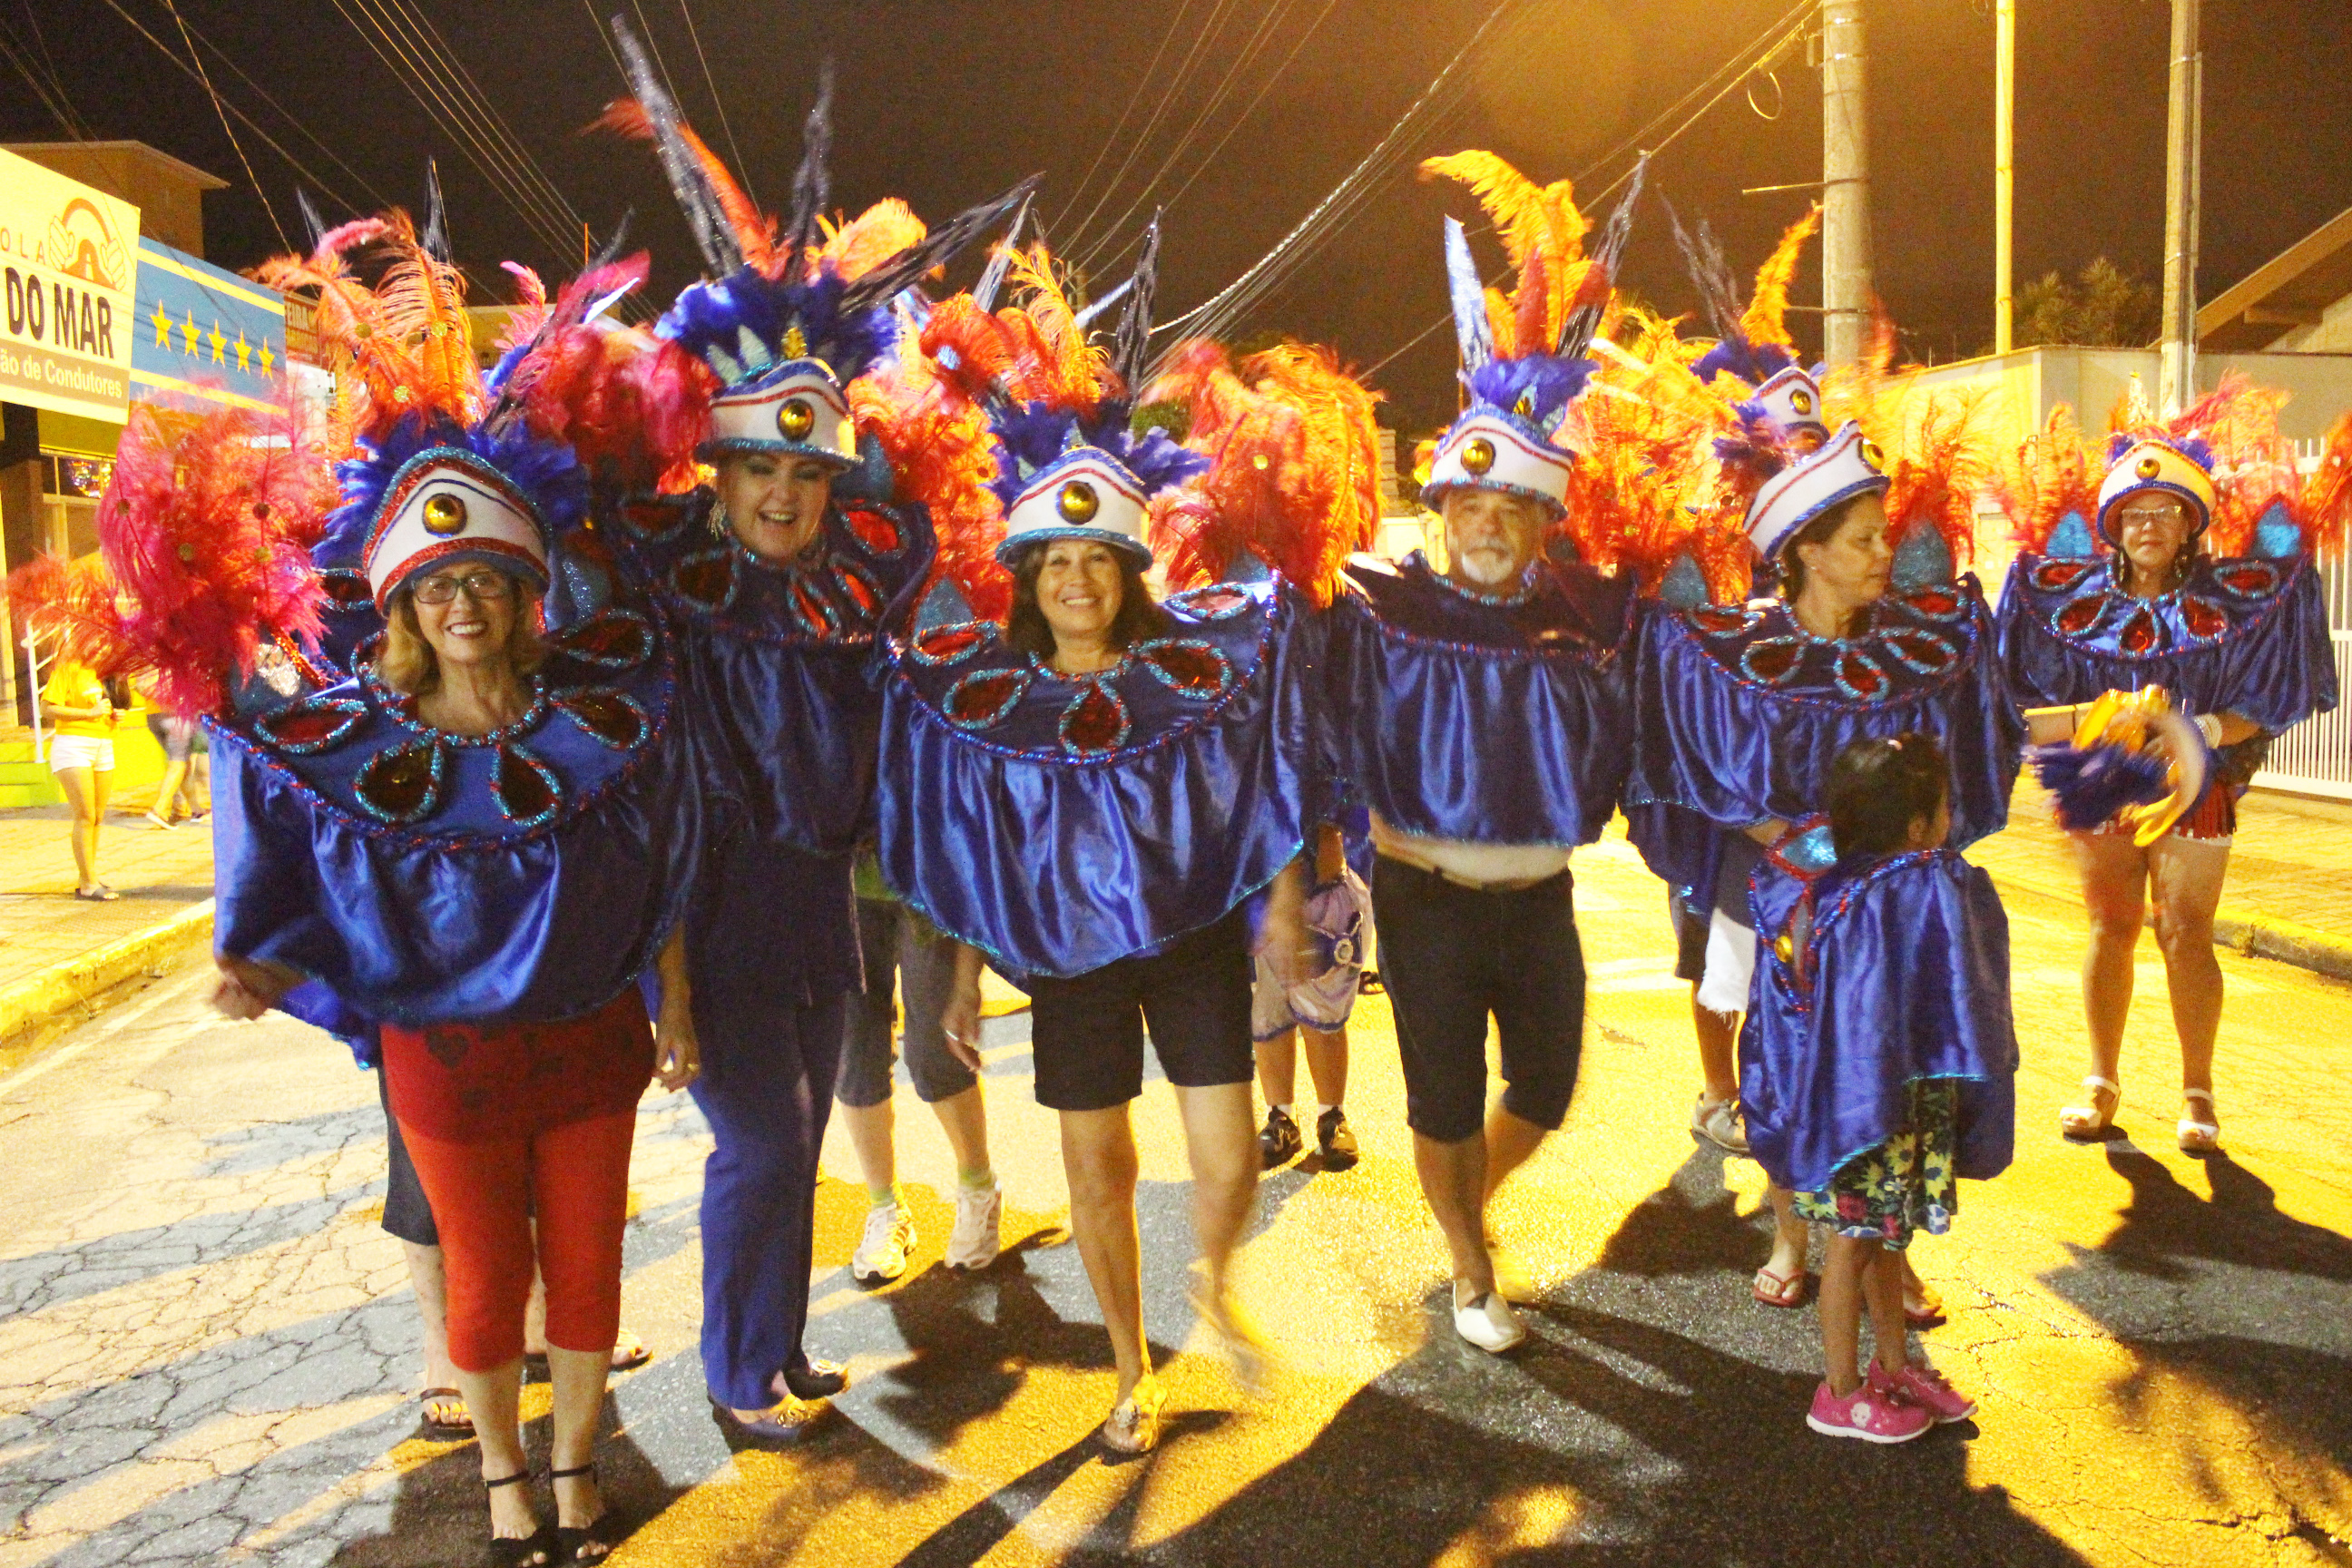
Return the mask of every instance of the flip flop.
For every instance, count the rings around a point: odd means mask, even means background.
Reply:
[[[475,1435],[476,1428],[460,1390],[454,1387],[439,1386],[424,1389],[419,1396],[423,1411],[423,1423],[432,1436],[446,1437],[469,1437]],[[454,1406],[457,1414],[453,1419],[435,1415],[436,1405],[446,1408]]]
[[[1780,1310],[1797,1310],[1804,1304],[1811,1277],[1802,1267],[1791,1276],[1776,1275],[1767,1268],[1759,1268],[1751,1283],[1751,1295],[1759,1304]]]

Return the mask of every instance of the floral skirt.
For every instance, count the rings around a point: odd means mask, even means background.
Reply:
[[[1906,1248],[1915,1232],[1945,1233],[1958,1205],[1954,1164],[1957,1142],[1958,1085],[1951,1079],[1921,1079],[1909,1085],[1909,1110],[1904,1124],[1886,1142],[1839,1166],[1825,1190],[1794,1194],[1795,1212],[1807,1221],[1832,1226],[1840,1236],[1876,1241],[1895,1251]]]

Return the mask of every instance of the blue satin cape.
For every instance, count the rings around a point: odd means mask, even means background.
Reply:
[[[1800,920],[1787,956],[1770,938],[1759,942],[1758,1003],[1750,1008],[1740,1037],[1741,1100],[1751,1152],[1775,1183],[1796,1191],[1820,1191],[1841,1165],[1885,1142],[1903,1123],[1910,1083],[1928,1079],[1955,1080],[1958,1090],[1957,1175],[1987,1179],[2005,1169],[2012,1157],[2018,1049],[2011,1016],[2009,924],[1989,875],[1946,848],[1840,864],[1813,889],[1809,931]],[[1755,911],[1759,933],[1781,931],[1760,903]]]
[[[1409,833],[1483,843],[1579,846],[1595,841],[1613,813],[1632,746],[1626,669],[1633,623],[1629,588],[1580,565],[1540,563],[1525,594],[1496,597],[1468,593],[1433,571],[1417,551],[1396,567],[1366,556],[1355,558],[1331,612],[1329,686],[1337,759],[1349,789],[1391,826]]]
[[[1071,977],[1148,951],[1221,918],[1273,879],[1335,808],[1317,726],[1321,624],[1279,580],[1251,584],[1217,584],[1169,597],[1164,634],[1134,646],[1110,672],[1067,679],[1005,646],[994,622],[960,622],[929,628],[898,647],[885,692],[879,801],[881,871],[892,890],[943,931],[981,949],[1005,973]]]
[[[715,774],[681,707],[674,659],[654,617],[617,607],[555,633],[531,710],[514,725],[484,739],[447,736],[415,721],[413,704],[362,675],[236,724],[213,723],[218,951],[287,964],[314,980],[293,1002],[305,1015],[341,1021],[346,1037],[372,1019],[415,1026],[450,1022],[494,1025],[572,1018],[605,1004],[646,970],[685,911],[695,868],[738,809],[724,773]]]
[[[927,511],[835,494],[813,551],[786,567],[762,563],[714,520],[715,493],[703,489],[682,498],[637,497],[604,510],[603,530],[617,543],[621,574],[644,586],[660,606],[682,649],[688,700],[745,784],[749,829],[712,861],[696,894],[688,939],[698,1031],[716,1047],[763,1039],[779,1006],[803,1006],[863,983],[850,881],[856,847],[870,837],[880,708],[880,637],[926,577],[935,547]]]
[[[1634,842],[1657,875],[1677,889],[1709,887],[1696,854],[1708,841],[1692,824],[1654,815],[1656,807],[1680,807],[1718,828],[1739,830],[1770,818],[1796,822],[1820,811],[1830,763],[1853,740],[1916,730],[1937,737],[1950,769],[1951,847],[1958,848],[2003,827],[2026,731],[1995,656],[1991,620],[1973,575],[1958,581],[1886,595],[1870,606],[1868,630],[1851,639],[1820,639],[1804,631],[1780,600],[1677,611],[1648,605],[1633,677],[1635,746],[1624,798]]]
[[[2105,691],[2163,685],[2178,705],[2195,713],[2235,712],[2273,734],[2336,705],[2338,695],[2326,607],[2319,578],[2309,558],[2198,560],[2181,588],[2156,598],[2136,599],[2120,590],[2116,557],[2050,557],[2021,554],[2007,579],[1999,616],[2001,655],[2011,686],[2029,706],[2067,704],[2090,700]]]

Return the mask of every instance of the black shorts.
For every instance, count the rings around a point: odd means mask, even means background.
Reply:
[[[1067,980],[1032,975],[1024,982],[1032,1001],[1032,1043],[1037,1101],[1058,1111],[1103,1110],[1128,1103],[1141,1092],[1145,1028],[1166,1079],[1179,1087],[1196,1088],[1250,1082],[1255,1069],[1251,1021],[1253,973],[1244,912],[1238,908],[1213,924],[1189,933],[1154,955],[1122,959]]]
[[[385,1073],[380,1063],[375,1071],[387,1127],[389,1164],[382,1228],[397,1238],[423,1247],[439,1247],[436,1222],[405,1146],[396,1120],[391,1115]]]
[[[1706,949],[1711,927],[1711,910],[1695,910],[1671,889],[1668,894],[1669,913],[1675,929],[1677,956],[1674,973],[1676,978],[1696,984],[1704,978]]]
[[[1586,974],[1573,914],[1572,879],[1568,870],[1524,890],[1491,891],[1469,889],[1382,856],[1376,862],[1372,890],[1382,977],[1393,1008],[1407,1092],[1408,1122],[1414,1131],[1440,1142],[1458,1142],[1480,1130],[1486,1112],[1486,1039],[1490,1013],[1499,1033],[1504,1109],[1537,1127],[1554,1130],[1565,1119],[1580,1060]]]

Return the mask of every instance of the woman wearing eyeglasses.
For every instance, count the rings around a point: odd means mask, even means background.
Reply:
[[[2061,1110],[2061,1131],[2078,1140],[2106,1137],[2120,1105],[2119,1057],[2133,993],[2134,951],[2150,903],[2182,1060],[2183,1111],[2176,1131],[2183,1152],[2211,1152],[2221,1139],[2211,1072],[2224,987],[2211,938],[2235,827],[2235,805],[2280,731],[2336,705],[2337,693],[2325,602],[2311,554],[2321,533],[2343,522],[2326,514],[2325,488],[2352,436],[2343,422],[2308,486],[2297,479],[2293,449],[2274,430],[2277,398],[2236,378],[2171,422],[2143,424],[2112,437],[2095,493],[2087,477],[2101,470],[2063,407],[2011,467],[2004,502],[2028,548],[2016,560],[2002,597],[1999,621],[2009,680],[2028,711],[2034,742],[2066,742],[2100,694],[2162,689],[2170,708],[2191,717],[2204,751],[2204,791],[2166,831],[2140,833],[2123,811],[2072,835],[2090,922],[2082,981],[2091,1055],[2083,1103]]]

